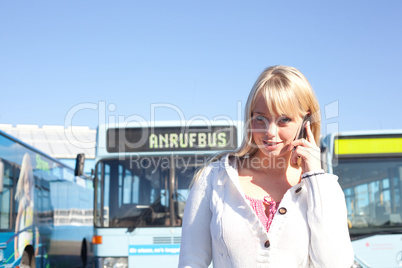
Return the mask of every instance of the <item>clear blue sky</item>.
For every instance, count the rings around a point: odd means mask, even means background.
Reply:
[[[0,124],[73,125],[96,127],[102,118],[120,120],[150,119],[152,114],[156,120],[178,120],[180,112],[187,120],[202,116],[211,119],[220,116],[227,116],[235,120],[239,119],[239,104],[242,112],[248,93],[258,75],[265,67],[278,64],[290,65],[299,68],[311,82],[322,107],[323,135],[330,123],[341,131],[383,129],[402,129],[402,0],[324,1],[174,1],[35,0],[31,1],[0,1],[0,83],[1,91]]]

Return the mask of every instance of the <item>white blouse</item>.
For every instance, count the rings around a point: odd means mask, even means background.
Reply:
[[[302,174],[302,181],[288,190],[279,205],[268,233],[262,225],[256,214],[250,206],[240,185],[238,173],[235,163],[227,154],[218,161],[212,163],[205,168],[202,174],[191,190],[184,212],[179,263],[179,267],[208,267],[212,259],[214,267],[273,267],[277,268],[300,267],[339,268],[352,266],[354,256],[347,225],[347,213],[343,191],[337,181],[337,176],[325,173],[321,170]]]

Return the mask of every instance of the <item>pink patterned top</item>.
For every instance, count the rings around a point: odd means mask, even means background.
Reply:
[[[277,210],[279,203],[279,202],[274,201],[269,195],[265,196],[263,200],[255,199],[246,195],[245,194],[246,199],[250,201],[250,205],[257,215],[262,224],[266,230],[268,232],[274,216]]]

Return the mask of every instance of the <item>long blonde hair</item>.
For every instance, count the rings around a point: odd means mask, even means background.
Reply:
[[[32,192],[34,185],[34,179],[31,160],[29,153],[25,153],[23,157],[19,178],[16,189],[15,200],[20,201],[21,199],[22,201],[24,196],[29,193],[25,193],[24,192],[24,184],[26,183],[30,183],[30,189],[31,193],[30,194],[33,199]],[[26,176],[26,180],[25,182],[25,178]]]
[[[269,112],[274,115],[280,115],[285,114],[291,117],[304,116],[309,113],[311,117],[311,127],[316,143],[319,144],[320,134],[320,123],[321,119],[318,101],[310,84],[304,75],[300,71],[293,67],[279,65],[272,66],[264,70],[260,75],[250,91],[245,109],[244,124],[244,137],[241,145],[237,150],[228,153],[237,157],[246,157],[253,156],[258,150],[258,149],[252,137],[251,128],[251,122],[252,114],[258,98],[263,97],[267,105]],[[217,155],[204,165],[204,167],[213,161],[219,159],[228,152],[224,152]],[[197,180],[204,168],[201,168],[193,180]]]

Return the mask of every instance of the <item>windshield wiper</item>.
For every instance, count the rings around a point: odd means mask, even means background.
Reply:
[[[146,216],[151,213],[152,215],[152,209],[150,205],[148,208],[142,208],[145,210],[141,212],[137,219],[136,219],[134,224],[128,227],[126,232],[130,233],[134,231],[139,225],[140,223],[145,217]]]
[[[130,232],[132,232],[136,229],[146,216],[153,213],[154,212],[154,208],[160,203],[161,197],[160,195],[151,205],[136,205],[136,208],[144,209],[145,210],[141,212],[133,225],[131,225],[128,227],[126,232],[132,233]]]

